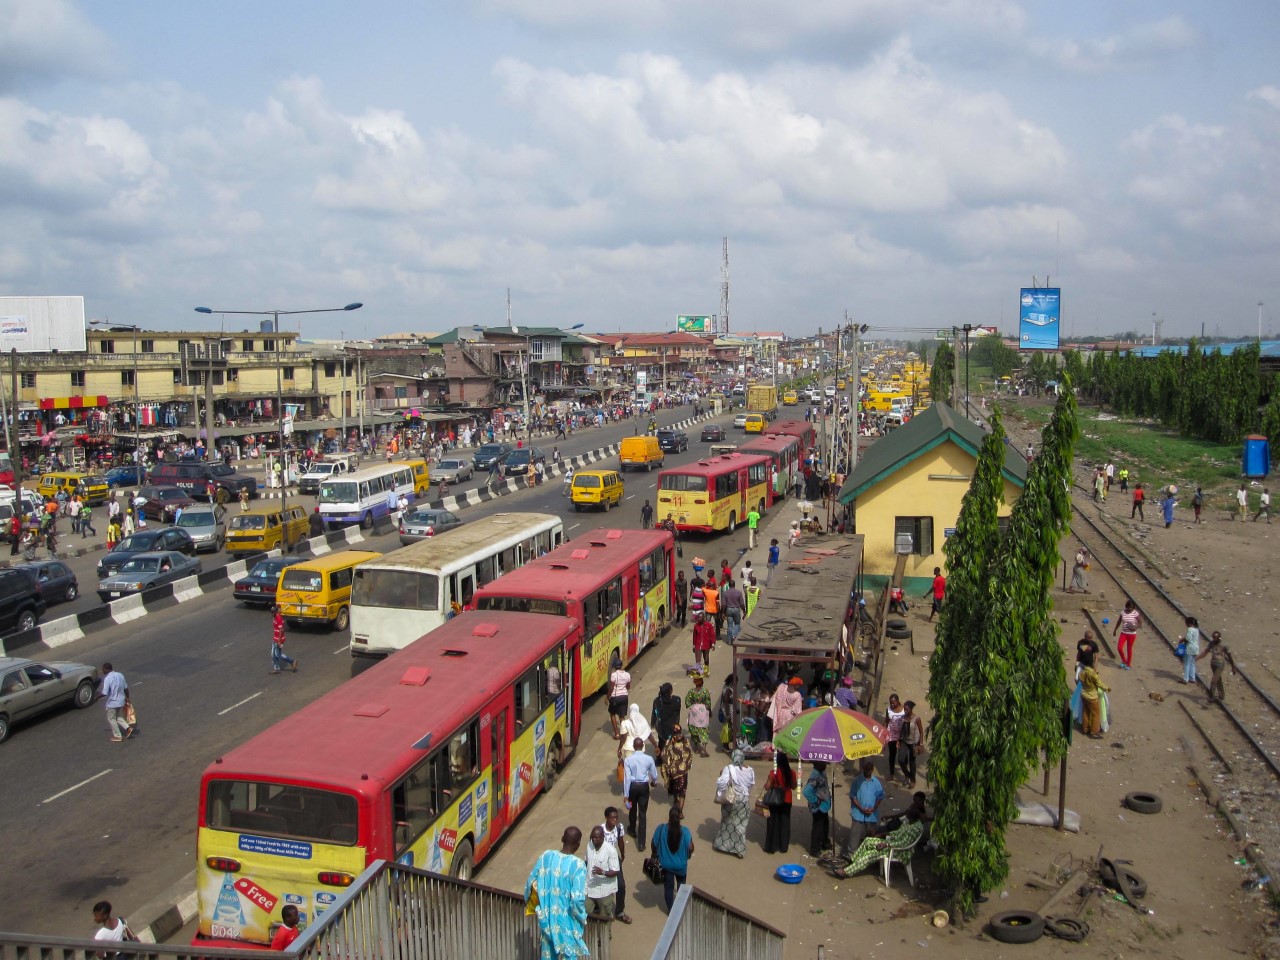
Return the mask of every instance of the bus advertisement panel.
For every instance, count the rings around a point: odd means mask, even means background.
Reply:
[[[476,589],[552,550],[563,541],[563,520],[554,514],[514,513],[496,514],[455,528],[445,534],[392,551],[358,568],[352,590],[350,651],[353,657],[382,657],[399,650],[443,624],[453,611],[471,608]]]
[[[771,459],[774,476],[772,484],[773,488],[773,497],[775,501],[782,499],[789,493],[802,466],[802,460],[800,456],[800,441],[797,437],[778,435],[767,435],[747,441],[736,449],[741,453],[766,456]]]
[[[574,664],[582,697],[589,697],[605,687],[615,653],[626,665],[667,630],[674,608],[674,538],[668,531],[600,528],[578,537],[544,557],[506,575],[476,593],[476,610],[525,611],[573,618],[580,625],[582,645],[575,651]],[[575,710],[574,730],[579,719]]]
[[[764,456],[734,452],[681,467],[664,470],[659,473],[656,514],[662,521],[671,518],[679,530],[693,530],[710,533],[719,530],[733,531],[739,522],[745,522],[748,511],[753,508],[762,514],[773,501],[773,493],[770,487],[771,459]]]
[[[201,780],[197,842],[198,945],[267,945],[287,904],[298,908],[303,927],[332,907],[344,889],[374,860],[387,859],[467,879],[538,794],[549,785],[572,746],[567,717],[576,694],[567,651],[578,642],[578,626],[566,618],[494,612],[455,619],[390,660],[379,663],[209,764]]]

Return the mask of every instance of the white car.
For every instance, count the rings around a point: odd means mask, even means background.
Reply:
[[[825,389],[825,393],[826,397],[830,398],[835,396],[837,391],[835,385],[828,385]]]
[[[442,479],[452,483],[456,483],[472,478],[474,469],[470,461],[456,458],[446,458],[441,460],[431,470],[431,475],[438,481]]]

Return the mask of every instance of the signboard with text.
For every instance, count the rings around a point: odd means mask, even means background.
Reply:
[[[1019,350],[1045,350],[1054,351],[1059,350],[1061,310],[1061,288],[1020,288]]]
[[[704,315],[677,315],[677,329],[681,332],[685,332],[703,335],[708,335],[714,332],[713,317]]]

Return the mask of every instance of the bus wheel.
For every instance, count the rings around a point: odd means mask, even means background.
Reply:
[[[657,615],[657,636],[661,637],[665,636],[670,626],[667,619],[667,615],[665,606],[660,606]]]
[[[373,525],[372,513],[366,512],[361,518],[359,526],[363,530],[369,530]]]
[[[349,611],[348,607],[344,605],[340,609],[333,622],[334,629],[340,632],[348,630],[349,624]]]
[[[736,516],[736,512],[731,512],[729,516],[727,531],[731,533],[735,532],[737,519]]]
[[[471,880],[474,863],[473,847],[470,841],[463,840],[456,847],[450,869],[450,874],[453,878],[466,881]]]
[[[765,513],[765,503],[762,499],[757,506],[757,511],[762,517]]]
[[[562,746],[558,735],[552,742],[548,750],[544,771],[543,791],[550,791],[560,771]]]

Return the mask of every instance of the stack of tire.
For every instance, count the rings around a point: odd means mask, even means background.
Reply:
[[[912,636],[912,632],[906,621],[899,618],[891,618],[886,621],[885,635],[890,641],[910,640]]]

